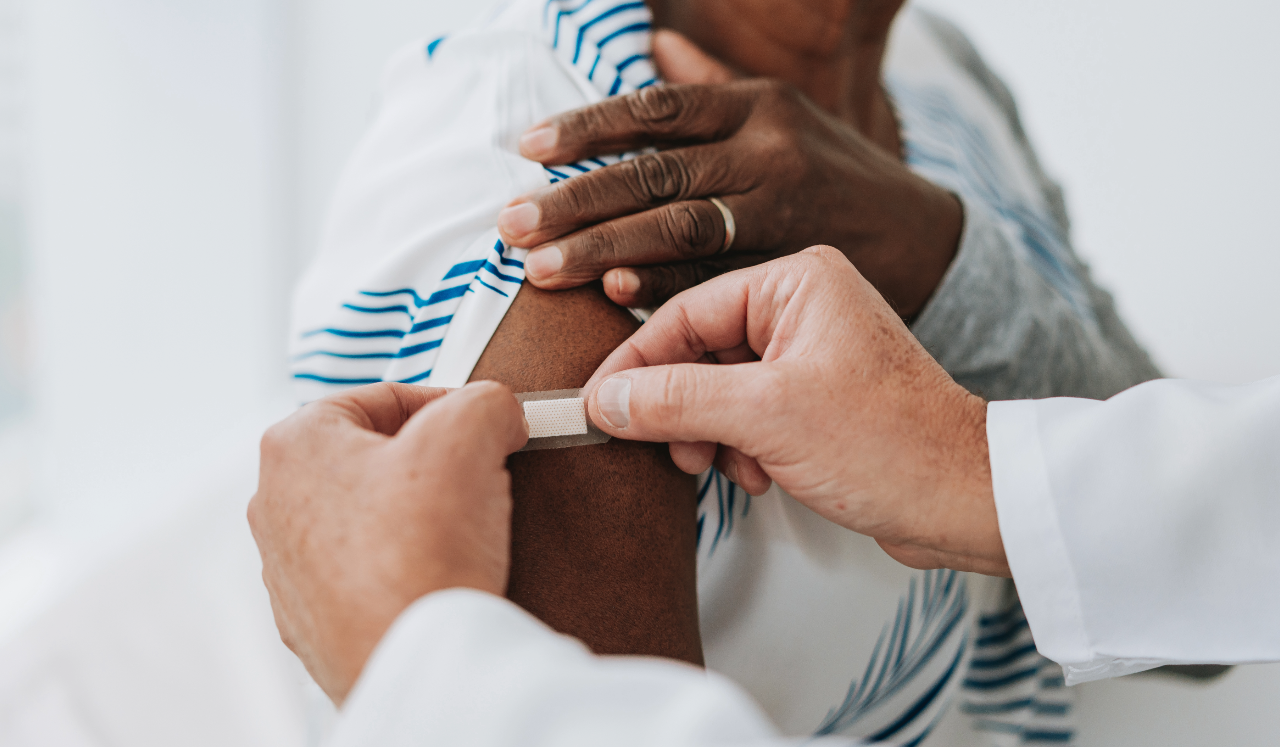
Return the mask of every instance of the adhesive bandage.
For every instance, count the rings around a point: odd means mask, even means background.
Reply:
[[[529,442],[521,451],[565,448],[575,446],[606,443],[611,437],[594,426],[587,414],[581,388],[515,394],[517,399],[522,405],[530,430]]]

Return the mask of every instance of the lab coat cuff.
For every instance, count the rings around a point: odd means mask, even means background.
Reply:
[[[501,687],[475,690],[476,684],[499,668],[491,649],[530,647],[574,657],[588,655],[578,642],[559,636],[523,610],[503,598],[475,590],[459,588],[434,592],[416,601],[397,618],[374,651],[339,715],[329,747],[377,744],[381,747],[409,747],[411,735],[457,733],[456,725],[484,718],[478,711],[502,699]]]
[[[1039,653],[1062,665],[1069,681],[1082,681],[1072,675],[1078,664],[1088,668],[1094,659],[1086,629],[1078,582],[1061,529],[1039,431],[1037,404],[1033,401],[990,402],[986,419],[995,501],[1002,540],[1018,593]]]

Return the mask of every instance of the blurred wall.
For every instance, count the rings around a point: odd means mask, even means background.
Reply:
[[[174,470],[285,388],[284,334],[289,269],[282,248],[289,240],[286,134],[287,7],[276,0],[38,0],[28,3],[29,71],[27,219],[34,415],[40,449],[36,492],[45,510],[84,522],[110,521],[136,501],[146,483]]]
[[[957,21],[1013,89],[1032,138],[1049,169],[1065,186],[1077,248],[1116,296],[1123,314],[1170,375],[1236,382],[1280,374],[1280,350],[1275,329],[1280,322],[1280,223],[1274,220],[1280,189],[1272,177],[1280,168],[1280,97],[1274,95],[1280,75],[1280,6],[1258,0],[1219,4],[1141,0],[1121,3],[1086,0],[1030,3],[1025,0],[916,0]],[[490,0],[464,8],[444,2],[316,0],[302,13],[299,232],[304,253],[312,247],[329,193],[372,105],[376,76],[388,54],[402,41],[443,34],[464,17],[496,4]],[[1280,666],[1240,667],[1212,685],[1197,686],[1155,675],[1081,686],[1080,743],[1097,747],[1129,745],[1280,744],[1280,721],[1269,710],[1280,698]]]
[[[1280,172],[1280,65],[1280,5],[1259,0],[1212,3],[1155,0],[1046,2],[1018,0],[917,0],[958,22],[1014,92],[1030,135],[1049,171],[1064,183],[1077,248],[1117,297],[1122,313],[1169,375],[1235,382],[1280,375],[1280,224],[1274,219],[1280,188],[1273,175]],[[1154,675],[1081,686],[1080,742],[1091,747],[1280,744],[1280,721],[1271,710],[1280,699],[1280,665],[1237,668],[1220,681],[1202,688]]]
[[[23,141],[24,51],[23,15],[17,0],[0,0],[0,536],[24,517],[27,511],[31,475],[27,428],[28,389],[22,247],[24,236],[21,206],[23,196],[21,186]]]
[[[1232,382],[1248,381],[1280,374],[1280,291],[1280,223],[1275,220],[1280,193],[1274,175],[1280,171],[1280,43],[1280,5],[1266,0],[1237,0],[1227,3],[1158,0],[1031,2],[1023,0],[920,0],[960,23],[1018,98],[1025,123],[1049,170],[1064,182],[1077,247],[1117,296],[1123,314],[1169,375]]]
[[[147,483],[189,473],[190,461],[227,437],[252,438],[265,411],[287,395],[284,337],[289,287],[315,246],[332,187],[374,104],[377,73],[398,45],[439,35],[498,2],[449,3],[433,0],[28,0],[29,79],[27,173],[28,278],[33,346],[30,400],[41,455],[37,486],[41,506],[71,522],[99,526],[149,511]],[[1280,275],[1280,228],[1271,218],[1278,191],[1269,178],[1280,164],[1280,100],[1272,94],[1280,49],[1273,41],[1280,10],[1258,0],[1231,3],[984,0],[927,0],[963,24],[1018,96],[1029,129],[1049,168],[1065,183],[1078,247],[1117,295],[1124,314],[1171,374],[1239,381],[1280,373],[1280,347],[1274,343],[1280,299],[1271,287]],[[1280,744],[1280,722],[1267,710],[1280,696],[1280,669],[1253,666],[1205,689],[1132,678],[1083,688],[1082,728],[1088,744]]]
[[[490,12],[502,3],[498,0],[472,0],[466,4],[439,0],[300,0],[297,4],[298,62],[297,116],[298,230],[300,253],[305,261],[317,247],[325,210],[344,163],[364,130],[376,102],[376,87],[384,65],[391,53],[406,43],[436,38]]]

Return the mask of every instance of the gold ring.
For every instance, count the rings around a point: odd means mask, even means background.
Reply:
[[[717,207],[723,217],[725,228],[725,236],[723,245],[716,254],[717,255],[727,252],[733,244],[736,237],[736,224],[733,213],[719,197],[709,197],[708,199],[713,205]]]

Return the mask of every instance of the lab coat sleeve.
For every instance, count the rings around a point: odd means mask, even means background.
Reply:
[[[1280,376],[1251,385],[1232,386],[1165,380],[1139,385],[1104,402],[1070,399],[990,403],[987,424],[996,504],[1007,557],[1040,653],[1063,665],[1069,684],[1116,676],[1172,663],[1248,663],[1280,660],[1280,595],[1275,586],[1280,574]]]
[[[763,713],[742,690],[723,677],[683,664],[654,658],[595,656],[576,640],[557,634],[505,599],[471,590],[449,590],[425,596],[403,613],[380,643],[343,709],[331,744],[335,747],[404,747],[425,745],[599,747],[603,745],[779,745],[800,743],[781,739]]]

